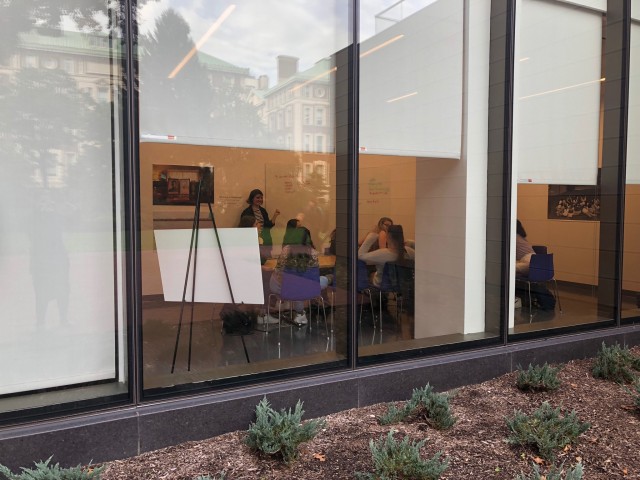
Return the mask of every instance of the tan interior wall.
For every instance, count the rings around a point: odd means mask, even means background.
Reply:
[[[192,228],[194,206],[177,206],[153,205],[152,174],[152,165],[212,165],[214,169],[214,199],[213,210],[218,228],[237,227],[242,209],[247,207],[246,199],[251,189],[260,188],[265,194],[265,207],[271,216],[276,209],[282,211],[273,233],[274,245],[280,244],[287,220],[305,211],[310,194],[308,189],[301,188],[291,176],[298,166],[306,162],[325,161],[329,166],[328,204],[323,204],[324,218],[322,227],[319,220],[306,219],[305,224],[316,235],[321,229],[329,232],[335,228],[335,155],[284,151],[159,143],[140,143],[140,193],[143,295],[162,294],[162,288],[153,234],[154,228]],[[201,219],[208,216],[203,211]]]
[[[366,235],[378,222],[379,218],[385,216],[391,218],[395,223],[403,226],[404,235],[406,239],[415,239],[416,191],[416,157],[411,157],[376,155],[361,155],[359,170],[359,197],[358,238],[362,240]]]
[[[590,285],[598,285],[599,237],[599,222],[572,220],[574,221],[547,219],[548,185],[537,185],[519,184],[518,189],[518,217],[527,232],[529,243],[548,246],[550,253],[554,253],[555,279]],[[627,185],[623,285],[623,289],[639,291],[640,287],[640,228],[640,185]]]
[[[640,185],[626,185],[625,216],[623,269],[623,290],[640,291]]]

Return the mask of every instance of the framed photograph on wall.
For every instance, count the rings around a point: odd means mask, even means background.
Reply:
[[[569,220],[598,221],[600,218],[600,190],[598,185],[581,186],[571,185],[549,185],[548,189],[548,219]]]
[[[204,175],[207,185],[202,185],[202,195],[201,202],[213,202],[213,167],[186,166],[174,165],[153,165],[152,179],[153,183],[153,205],[195,205],[198,192],[198,186],[205,172],[203,169],[208,169],[211,175]]]

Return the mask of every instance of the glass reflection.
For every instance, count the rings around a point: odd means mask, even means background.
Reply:
[[[621,317],[626,318],[640,318],[640,151],[640,6],[635,1],[632,6],[631,38],[629,84],[629,100],[626,179],[625,198],[624,239]]]
[[[330,252],[336,226],[336,58],[347,45],[348,5],[338,2],[299,2],[294,5],[281,2],[221,2],[206,7],[197,2],[162,1],[146,4],[139,12],[141,202],[143,283],[144,386],[148,391],[195,382],[220,380],[256,373],[345,360],[346,356],[346,312],[345,275],[336,275],[336,265],[347,261]],[[166,291],[174,276],[184,285],[186,263],[167,270],[158,238],[168,231],[191,230],[194,224],[198,170],[205,167],[213,172],[211,207],[201,205],[199,225],[201,234],[213,239],[211,213],[220,232],[244,226],[247,256],[221,240],[234,292],[249,288],[247,305],[236,307],[220,300],[194,301],[192,318],[190,297],[170,301]],[[298,273],[319,268],[317,283],[322,295],[304,297],[304,307],[268,298],[285,284],[272,288],[272,279],[293,263]],[[303,246],[313,253],[288,256],[287,226],[308,232]],[[221,320],[241,311],[253,324],[243,335],[225,326]],[[251,278],[262,285],[257,293],[248,280],[234,285],[234,271],[245,261]],[[225,276],[205,288],[227,289]],[[179,324],[182,310],[186,310],[188,334]],[[172,354],[177,345],[175,368],[171,373]],[[312,263],[300,264],[301,257],[314,259]],[[326,315],[317,312],[324,300]]]
[[[497,335],[497,320],[485,320],[484,290],[485,282],[485,238],[487,159],[488,78],[490,2],[434,1],[381,2],[372,0],[361,2],[359,130],[359,188],[358,231],[359,353],[361,358],[440,345],[491,338]]]
[[[0,38],[0,150],[6,182],[0,192],[3,227],[0,277],[2,318],[0,322],[0,360],[6,367],[20,358],[20,368],[3,368],[0,377],[0,411],[5,412],[34,407],[44,407],[127,392],[123,270],[121,226],[122,217],[120,132],[122,92],[121,46],[117,20],[119,2],[86,2],[71,11],[59,2],[39,2],[37,6],[27,2],[8,1],[0,5],[0,14],[4,20]],[[19,393],[20,401],[11,397]]]

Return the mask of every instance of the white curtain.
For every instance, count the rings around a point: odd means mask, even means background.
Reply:
[[[460,158],[462,114],[463,0],[441,0],[432,4],[368,39],[361,44],[360,87],[360,152],[393,155],[446,158]]]
[[[629,85],[629,106],[627,155],[627,167],[626,182],[629,184],[640,184],[640,24],[634,23],[631,28],[631,61]]]
[[[587,185],[596,184],[598,165],[601,71],[602,15],[595,11],[572,6],[566,3],[554,3],[538,0],[522,0],[517,7],[514,113],[514,160],[518,181],[522,183]]]

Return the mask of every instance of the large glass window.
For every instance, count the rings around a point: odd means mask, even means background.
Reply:
[[[337,91],[341,50],[348,46],[349,4],[344,2],[216,2],[203,6],[200,1],[169,1],[150,3],[139,9],[140,123],[140,194],[142,239],[143,381],[147,393],[175,385],[202,385],[258,373],[345,362],[347,337],[344,275],[336,274],[336,264],[347,260],[335,255],[335,237],[346,236],[346,231],[336,233],[336,142],[344,139],[336,138],[336,99],[347,102],[347,92]],[[233,320],[249,318],[248,326],[233,326]],[[234,82],[221,82],[222,75],[234,77]],[[198,243],[191,242],[191,232],[198,232]],[[234,297],[230,295],[222,257]],[[216,240],[211,212],[221,241]]]
[[[125,284],[123,174],[123,57],[122,38],[116,13],[120,11],[119,2],[87,1],[71,13],[56,2],[9,2],[0,5],[3,22],[0,46],[0,158],[4,180],[0,193],[2,225],[0,256],[0,417],[10,417],[20,410],[34,408],[58,410],[66,406],[128,398],[128,352],[125,313],[127,302]],[[81,73],[72,66],[82,64],[94,67]]]
[[[629,84],[629,100],[627,152],[626,187],[623,270],[621,314],[623,318],[640,317],[640,4],[632,1],[631,42],[630,56],[631,60]]]
[[[603,321],[598,310],[599,262],[600,248],[611,249],[600,243],[602,136],[604,118],[603,99],[604,72],[603,51],[606,23],[606,2],[575,2],[536,0],[520,0],[516,8],[513,152],[514,189],[512,243],[512,281],[510,332],[516,333]]]
[[[485,318],[485,306],[489,75],[491,2],[452,0],[389,3],[387,8],[376,1],[361,1],[360,32],[359,164],[358,237],[359,355],[362,359],[380,354],[497,337],[499,318],[493,318],[493,327]]]

